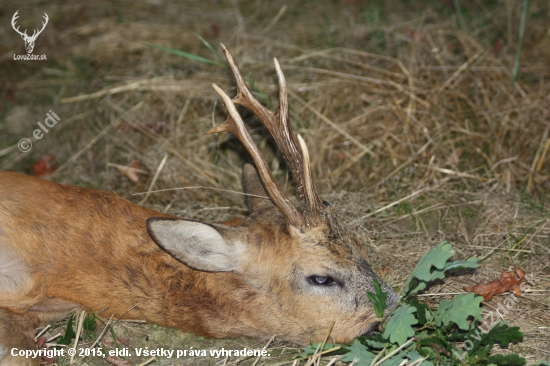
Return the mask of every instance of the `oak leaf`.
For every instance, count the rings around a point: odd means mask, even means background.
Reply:
[[[512,291],[516,297],[522,297],[522,292],[520,286],[525,277],[525,273],[519,268],[517,268],[513,271],[508,271],[510,272],[502,271],[501,277],[485,284],[480,284],[464,287],[464,291],[471,292],[483,296],[485,302],[492,299],[492,297],[503,293],[507,291]]]

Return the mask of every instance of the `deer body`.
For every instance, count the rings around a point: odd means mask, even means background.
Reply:
[[[0,172],[0,363],[8,365],[26,365],[28,361],[9,356],[10,348],[33,348],[32,327],[80,307],[105,317],[141,319],[205,336],[221,338],[243,336],[269,338],[276,333],[278,338],[302,344],[323,340],[334,320],[331,341],[346,342],[373,329],[378,321],[366,296],[367,291],[374,292],[372,281],[377,279],[388,294],[387,304],[392,307],[399,297],[373,273],[368,264],[360,240],[340,223],[335,212],[319,200],[310,177],[307,149],[299,136],[300,145],[283,146],[283,155],[294,155],[294,178],[299,180],[301,205],[295,207],[284,197],[267,169],[265,161],[247,134],[235,109],[230,98],[218,89],[231,117],[212,132],[231,131],[243,142],[253,157],[256,166],[244,165],[243,180],[250,216],[234,226],[194,222],[159,213],[122,199],[112,193],[59,184],[15,173]],[[239,85],[239,94],[247,91],[232,56],[223,48]],[[270,111],[253,110],[265,124]],[[292,135],[288,125],[275,127]],[[283,90],[284,80],[277,63],[279,79]],[[281,105],[287,102],[282,90]]]

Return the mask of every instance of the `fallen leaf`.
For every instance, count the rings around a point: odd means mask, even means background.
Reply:
[[[50,155],[48,155],[43,157],[38,161],[37,162],[32,164],[33,171],[35,176],[45,176],[50,175],[54,172],[56,168],[53,164],[54,157]]]
[[[36,343],[37,348],[40,349],[46,348],[47,337],[40,337],[38,338],[37,338],[35,343]],[[50,357],[42,356],[41,357],[41,363],[52,364],[55,362],[55,359]]]
[[[483,296],[485,302],[492,299],[492,297],[503,293],[507,291],[512,291],[516,297],[522,297],[522,292],[520,286],[525,277],[525,273],[520,268],[517,268],[513,271],[502,271],[502,277],[484,284],[479,284],[462,288],[466,291],[471,292]]]
[[[132,161],[129,166],[125,167],[117,167],[120,172],[128,177],[131,181],[135,183],[139,182],[139,170],[140,162],[137,160],[132,160]]]

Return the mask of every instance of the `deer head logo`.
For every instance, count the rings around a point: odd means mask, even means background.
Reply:
[[[25,43],[25,47],[28,54],[31,54],[33,51],[37,37],[39,36],[46,26],[48,22],[49,18],[47,14],[44,15],[45,22],[41,23],[43,24],[42,29],[38,30],[36,28],[33,32],[32,36],[27,36],[27,29],[23,32],[19,31],[19,25],[16,29],[16,20],[19,16],[18,15],[18,10],[13,16],[11,23],[13,28],[17,33],[21,35]]]

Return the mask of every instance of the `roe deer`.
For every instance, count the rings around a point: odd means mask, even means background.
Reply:
[[[371,269],[360,238],[341,223],[333,208],[320,199],[311,176],[309,156],[304,140],[298,134],[297,143],[290,128],[286,81],[277,60],[275,64],[279,85],[279,104],[275,114],[265,108],[253,96],[231,54],[221,45],[237,83],[237,95],[233,100],[214,84],[228,111],[229,119],[207,133],[228,131],[236,135],[252,156],[255,166],[246,163],[243,169],[243,180],[250,216],[235,226],[195,222],[153,211],[120,198],[116,194],[60,184],[11,172],[0,172],[0,358],[2,364],[25,364],[22,360],[11,356],[11,348],[30,349],[35,347],[32,335],[33,328],[79,307],[108,316],[139,319],[209,337],[225,338],[243,336],[266,338],[276,335],[280,339],[303,344],[324,339],[331,323],[335,321],[330,337],[333,342],[346,342],[375,328],[379,321],[366,295],[367,291],[374,292],[373,279],[381,282],[389,309],[396,304],[398,297]],[[283,154],[295,182],[299,204],[295,206],[283,193],[272,176],[265,159],[245,128],[235,104],[241,105],[252,111],[268,129]]]

